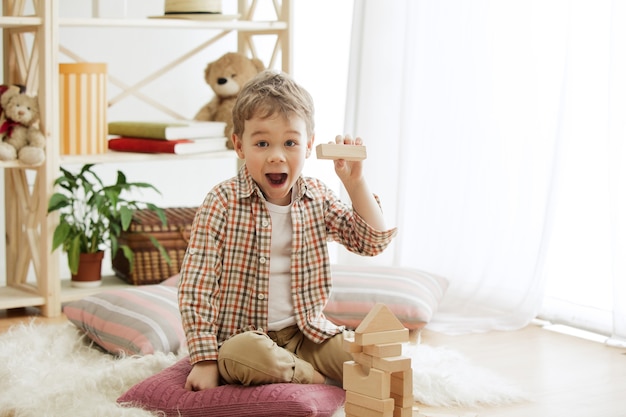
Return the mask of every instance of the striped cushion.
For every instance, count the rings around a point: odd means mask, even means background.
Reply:
[[[158,285],[148,285],[106,291],[66,304],[64,312],[70,321],[85,332],[94,342],[113,354],[146,354],[158,351],[167,352],[176,352],[186,344],[177,303],[178,274]],[[420,329],[429,322],[437,308],[448,286],[448,281],[440,276],[415,269],[389,267],[332,265],[333,287],[330,299],[324,311],[327,317],[334,322],[355,329],[377,302],[385,303],[409,330]]]
[[[336,324],[341,324],[353,329],[357,327],[363,319],[376,303],[385,303],[398,319],[410,330],[421,329],[429,322],[437,308],[448,286],[448,280],[438,275],[415,269],[399,267],[332,265],[333,287],[330,299],[324,311],[327,317]]]
[[[142,355],[157,352],[176,352],[186,344],[177,302],[177,288],[163,285],[147,285],[129,288],[110,290],[66,304],[63,311],[71,322],[86,333],[93,341],[106,350],[114,354],[138,354]]]

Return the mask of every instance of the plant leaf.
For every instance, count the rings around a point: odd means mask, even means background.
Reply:
[[[57,227],[54,231],[53,235],[52,246],[52,251],[56,250],[59,247],[65,242],[69,235],[71,228],[68,223],[62,222]]]
[[[69,246],[66,251],[68,258],[68,263],[70,270],[72,274],[77,274],[80,254],[80,236],[75,236],[73,240],[70,241]]]
[[[51,197],[49,201],[48,208],[48,212],[56,211],[62,208],[66,207],[71,204],[71,200],[66,196],[60,193],[54,193]]]
[[[132,218],[134,211],[127,206],[124,205],[120,207],[120,215],[121,219],[122,230],[128,230],[129,227],[132,220]]]
[[[163,246],[154,236],[150,235],[148,235],[148,237],[151,241],[154,246],[155,246],[166,261],[168,265],[171,265],[171,259],[169,255]]]
[[[120,248],[122,250],[125,257],[128,260],[129,264],[129,271],[132,271],[134,262],[134,255],[132,249],[127,245],[121,245]]]

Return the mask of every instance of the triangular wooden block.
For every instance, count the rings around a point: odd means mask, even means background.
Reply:
[[[355,332],[360,334],[397,330],[401,330],[405,328],[403,325],[386,305],[382,303],[377,303],[362,321],[356,329]]]

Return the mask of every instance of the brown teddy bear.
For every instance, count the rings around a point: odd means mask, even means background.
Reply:
[[[259,59],[247,57],[241,53],[229,52],[219,58],[215,61],[208,64],[205,70],[205,81],[212,89],[215,94],[212,100],[202,107],[194,117],[195,120],[227,122],[224,133],[227,139],[227,148],[234,149],[231,140],[233,127],[232,122],[232,111],[238,94],[246,83],[259,73],[264,70],[264,64]]]
[[[17,84],[4,85],[0,85],[0,98],[6,93],[8,92],[7,98],[11,97],[12,95],[25,93],[25,86]],[[1,133],[10,127],[11,121],[7,121],[5,111],[1,104],[0,107],[0,140],[4,135]]]
[[[17,86],[1,86],[0,107],[1,112],[0,123],[0,160],[17,160],[28,165],[39,165],[45,160],[45,138],[39,127],[39,110],[37,98],[23,93]]]

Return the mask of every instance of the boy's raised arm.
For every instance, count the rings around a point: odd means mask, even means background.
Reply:
[[[382,231],[386,230],[385,221],[381,210],[376,200],[370,190],[363,173],[363,164],[362,159],[349,161],[344,159],[336,159],[334,162],[336,172],[347,191],[352,203],[353,209],[372,227],[377,230]],[[354,140],[348,135],[344,136],[338,135],[335,139],[336,144],[344,146],[363,146],[362,138],[358,137]]]

